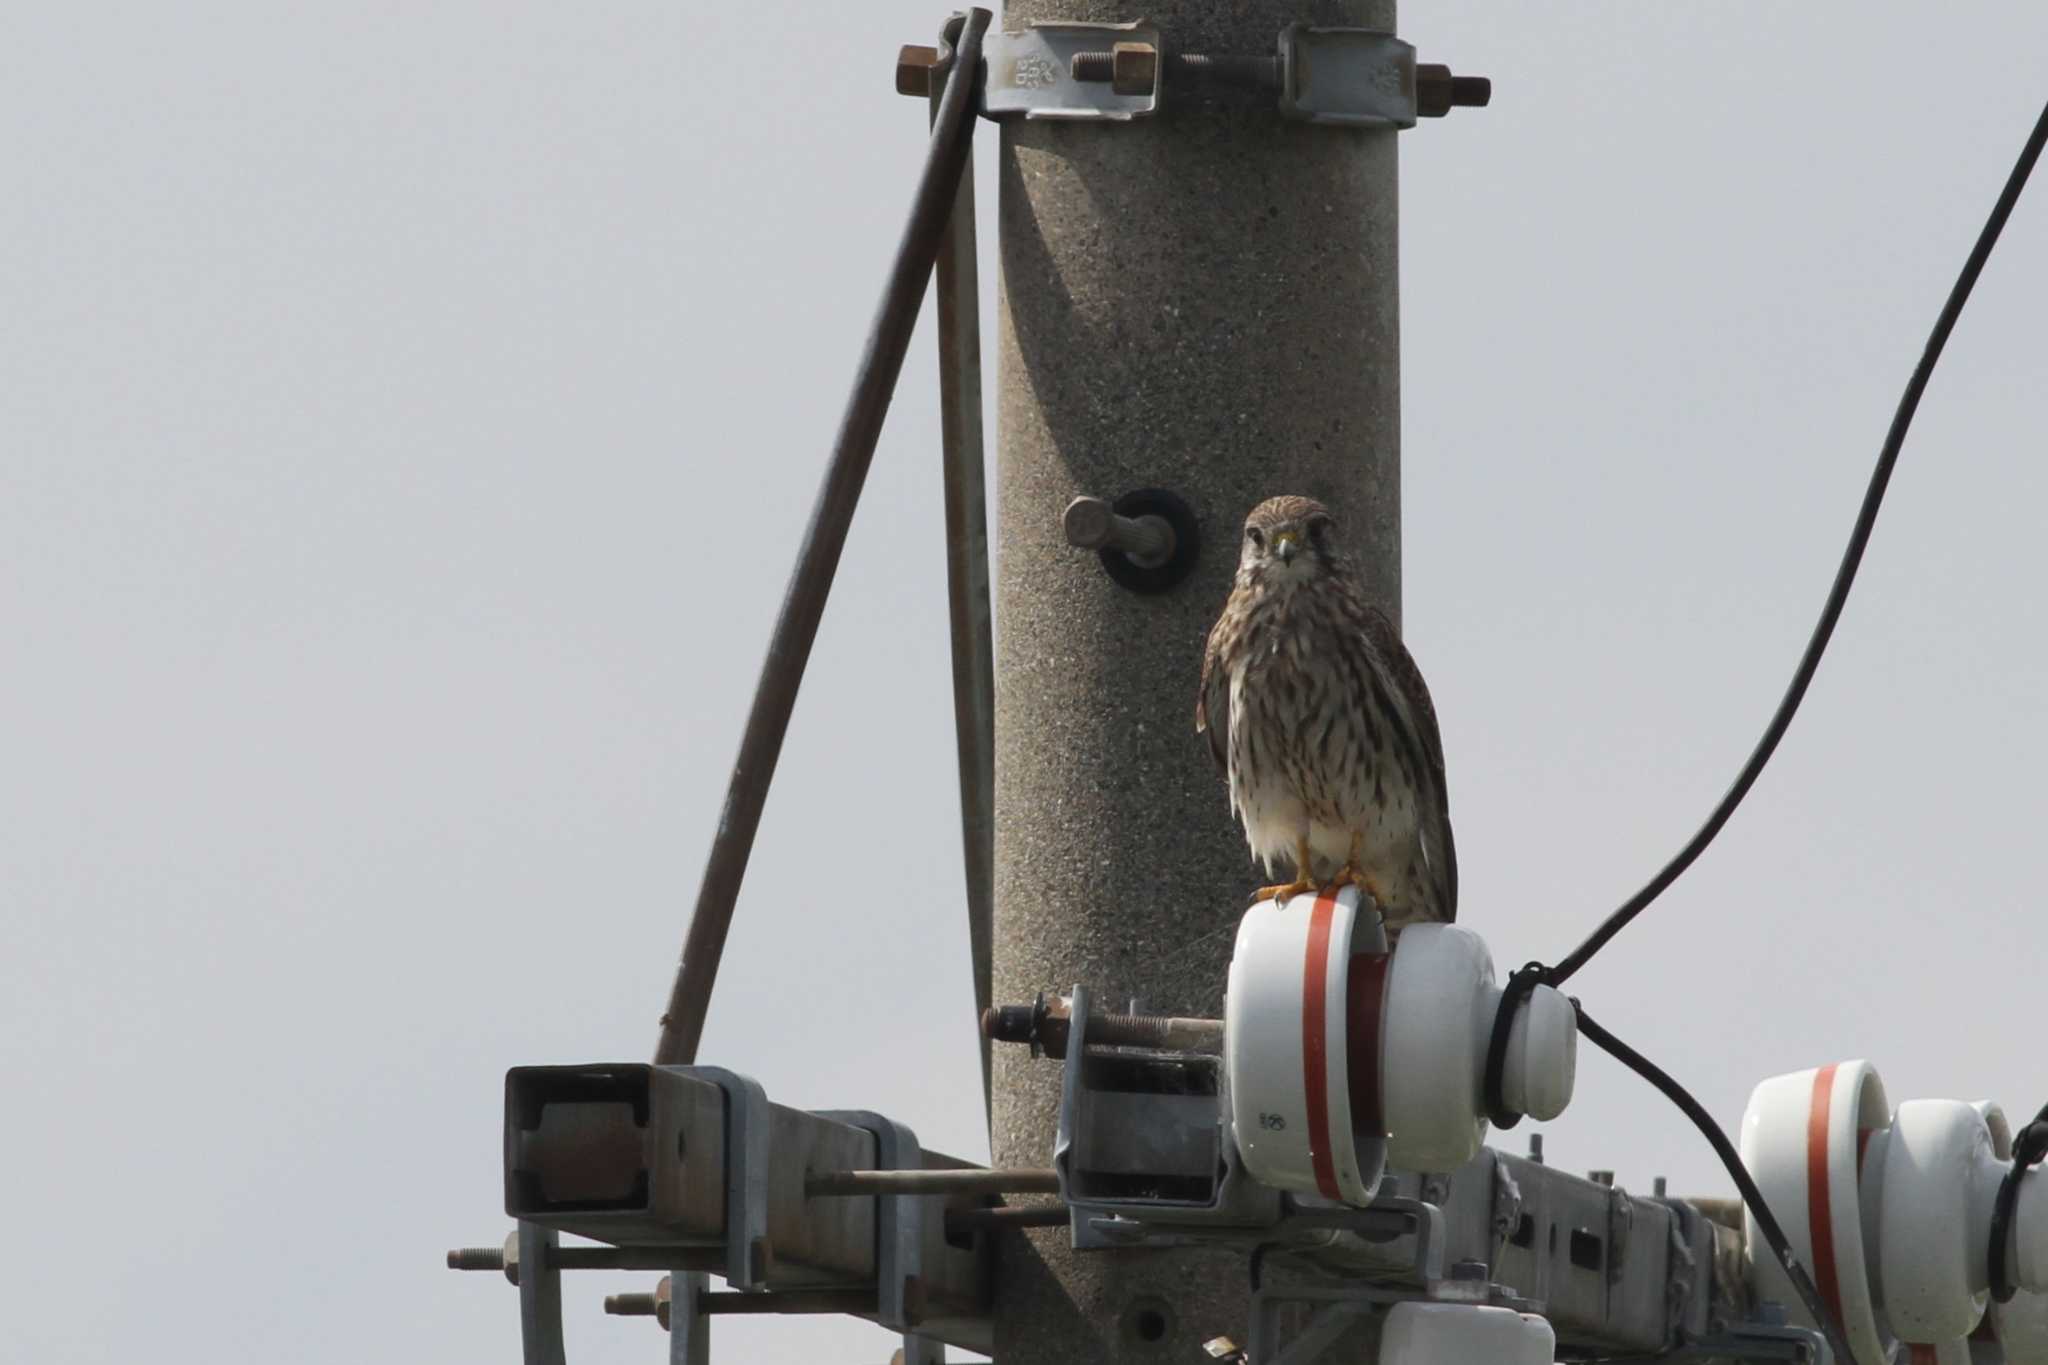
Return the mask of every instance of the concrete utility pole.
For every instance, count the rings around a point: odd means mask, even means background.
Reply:
[[[1227,593],[1244,514],[1273,493],[1307,493],[1330,504],[1369,587],[1398,621],[1400,575],[1396,133],[1286,122],[1269,91],[1176,95],[1155,117],[1124,123],[1005,122],[1000,165],[999,523],[994,999],[1015,1001],[1084,981],[1109,1001],[1137,995],[1149,1011],[1218,1015],[1235,921],[1258,880],[1192,716],[1204,635]],[[995,1346],[1004,1365],[1200,1359],[1204,1339],[1244,1329],[1247,1270],[1242,1252],[1069,1251],[1064,1228],[1012,1237],[999,1248]],[[1391,0],[1147,0],[1011,0],[1002,27],[1049,20],[1157,22],[1171,52],[1268,55],[1289,22],[1394,29]],[[1204,535],[1199,565],[1178,588],[1149,597],[1120,586],[1063,534],[1062,511],[1079,494],[1111,499],[1139,488],[1169,488],[1194,507]],[[1058,1115],[1058,1070],[1004,1048],[995,1057],[993,1156],[996,1166],[1046,1166]]]

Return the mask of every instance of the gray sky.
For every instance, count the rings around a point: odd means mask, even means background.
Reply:
[[[12,1354],[25,1361],[515,1359],[516,1301],[501,1281],[440,1270],[444,1248],[502,1234],[497,1129],[506,1066],[646,1055],[772,616],[921,154],[922,110],[890,91],[895,45],[930,39],[944,11],[905,3],[760,7],[448,0],[435,4],[10,5],[0,87],[0,636],[7,644],[0,755],[0,1167],[12,1174],[0,1276]],[[1757,735],[1811,626],[1902,380],[2048,86],[2048,6],[1988,4],[1411,5],[1401,31],[1429,56],[1496,79],[1495,104],[1403,135],[1406,622],[1442,715],[1469,923],[1504,965],[1561,954],[1691,832]],[[1998,1098],[2016,1115],[2040,1105],[2038,855],[2048,741],[2040,597],[2048,484],[2048,183],[2018,210],[1926,400],[1834,648],[1780,757],[1706,860],[1574,984],[1601,1019],[1690,1084],[1731,1128],[1756,1080],[1829,1059],[1871,1057],[1893,1097]],[[955,821],[930,334],[920,334],[889,422],[785,753],[702,1051],[791,1103],[885,1110],[936,1147],[983,1159]],[[1723,1193],[1707,1147],[1642,1084],[1587,1048],[1574,1109],[1548,1132],[1554,1161]],[[889,1348],[878,1329],[814,1319],[719,1324],[744,1359],[873,1365]],[[598,1297],[647,1276],[572,1281],[572,1355],[658,1360],[655,1328],[599,1316]]]

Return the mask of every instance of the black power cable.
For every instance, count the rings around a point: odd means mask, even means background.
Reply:
[[[1561,986],[1684,873],[1708,847],[1746,796],[1784,736],[1809,687],[1845,605],[1908,430],[1948,338],[2048,140],[2048,107],[2044,107],[1946,300],[1896,410],[1824,606],[1789,685],[1758,743],[1703,825],[1648,883],[1608,916],[1588,938],[1554,967],[1534,961],[1513,973],[1504,986],[1490,1037],[1483,1084],[1483,1102],[1495,1127],[1511,1128],[1522,1118],[1503,1099],[1505,1056],[1519,1004],[1539,985]],[[1732,1144],[1702,1105],[1671,1077],[1596,1023],[1574,999],[1579,1028],[1596,1044],[1642,1076],[1684,1112],[1707,1139],[1735,1183],[1750,1214],[1840,1363],[1855,1365],[1844,1336]],[[2012,1291],[2004,1253],[2022,1172],[2048,1155],[2048,1109],[2044,1109],[2016,1143],[2014,1168],[2001,1186],[1993,1213],[1991,1274],[1994,1292],[2008,1298]]]
[[[1502,1098],[1504,1064],[1514,1013],[1524,996],[1539,983],[1560,987],[1694,863],[1739,806],[1781,741],[1810,684],[1840,616],[1861,561],[1906,434],[1936,364],[1976,282],[2048,140],[2048,107],[2044,107],[1946,300],[1898,406],[1863,499],[1849,541],[1820,616],[1789,685],[1765,731],[1735,779],[1698,831],[1643,888],[1608,916],[1589,937],[1554,967],[1532,962],[1510,976],[1493,1025],[1485,1067],[1483,1098],[1494,1126],[1511,1129],[1519,1119]]]
[[[1934,326],[1924,350],[1901,399],[1869,483],[1851,535],[1819,619],[1787,689],[1758,744],[1704,824],[1647,884],[1613,912],[1581,945],[1546,973],[1547,984],[1561,986],[1691,866],[1722,829],[1772,756],[1799,707],[1830,640],[1859,567],[1905,436],[1946,342],[2048,139],[2048,107],[2044,107]]]
[[[1599,1025],[1574,998],[1579,1030],[1598,1046],[1645,1079],[1683,1111],[1707,1139],[1735,1183],[1747,1209],[1799,1295],[1807,1311],[1826,1338],[1838,1365],[1857,1365],[1841,1328],[1827,1309],[1812,1278],[1796,1256],[1787,1237],[1731,1142],[1704,1107],[1670,1076]]]
[[[2017,1290],[2011,1276],[2007,1253],[2012,1221],[2016,1210],[2020,1182],[2028,1170],[2048,1156],[2048,1105],[2022,1130],[2013,1143],[2012,1166],[2002,1181],[1996,1196],[1989,1232],[1990,1241],[1988,1259],[1989,1285],[1992,1296],[1999,1303],[2009,1302]]]

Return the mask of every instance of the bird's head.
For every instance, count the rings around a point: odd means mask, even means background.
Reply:
[[[1252,510],[1245,524],[1239,570],[1240,578],[1277,584],[1303,582],[1327,573],[1334,567],[1338,554],[1334,542],[1334,518],[1325,506],[1312,499],[1294,494],[1267,499]]]

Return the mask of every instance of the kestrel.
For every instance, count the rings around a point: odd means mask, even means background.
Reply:
[[[1269,877],[1282,856],[1293,859],[1295,880],[1259,890],[1254,900],[1287,897],[1315,887],[1314,868],[1333,868],[1329,885],[1355,884],[1376,902],[1390,931],[1409,923],[1455,919],[1457,878],[1439,727],[1425,682],[1390,620],[1366,596],[1337,544],[1334,519],[1323,505],[1304,496],[1280,496],[1258,505],[1247,519],[1233,590],[1207,640],[1195,721],[1228,779],[1232,808]]]

